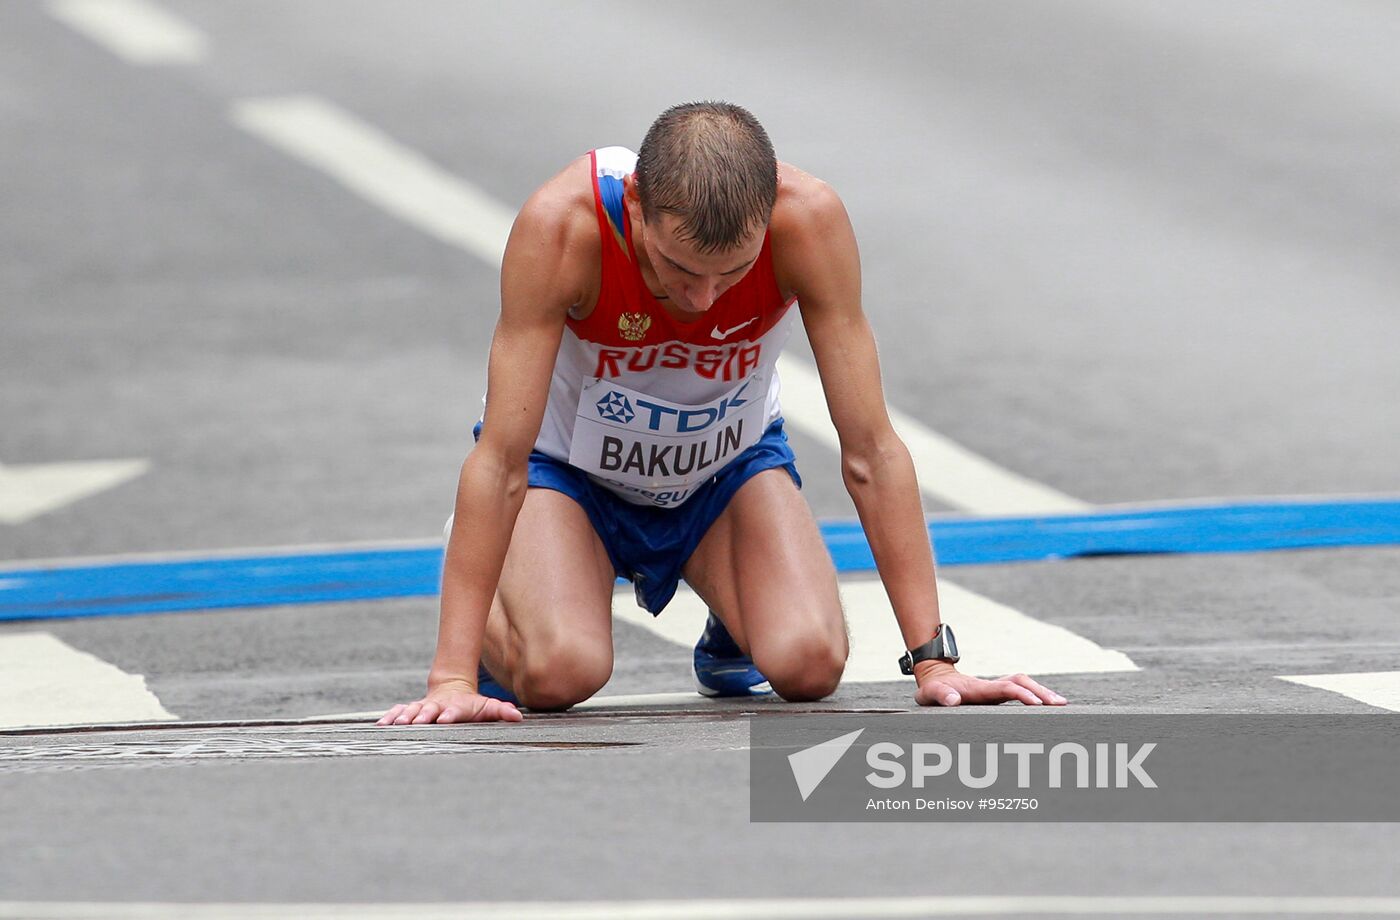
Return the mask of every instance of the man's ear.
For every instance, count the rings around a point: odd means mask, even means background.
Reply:
[[[628,216],[634,227],[642,221],[643,216],[639,192],[634,175],[628,174],[623,177],[624,193],[624,203],[628,210]]]

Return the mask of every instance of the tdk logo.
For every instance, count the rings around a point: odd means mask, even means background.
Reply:
[[[630,423],[635,418],[635,413],[630,402],[625,395],[612,390],[596,403],[596,409],[602,418],[624,424]]]
[[[682,434],[700,432],[724,420],[730,411],[746,405],[751,401],[744,396],[750,383],[746,383],[736,391],[713,405],[709,406],[687,408],[672,406],[641,399],[636,399],[636,406],[639,412],[645,414],[645,425],[648,430]]]

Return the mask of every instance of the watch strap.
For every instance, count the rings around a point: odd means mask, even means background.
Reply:
[[[899,660],[900,671],[906,675],[914,675],[914,665],[925,660],[942,660],[955,664],[960,658],[955,637],[951,629],[946,623],[941,623],[931,640],[916,648],[908,650]]]

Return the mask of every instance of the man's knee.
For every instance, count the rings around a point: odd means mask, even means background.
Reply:
[[[816,630],[779,637],[765,642],[756,642],[753,650],[755,664],[778,695],[790,702],[819,700],[833,693],[839,684],[848,655],[848,643],[844,632],[828,635]]]
[[[611,647],[588,647],[578,643],[548,643],[549,648],[526,648],[512,688],[522,705],[534,710],[563,710],[590,698],[604,686],[611,676],[613,661]]]

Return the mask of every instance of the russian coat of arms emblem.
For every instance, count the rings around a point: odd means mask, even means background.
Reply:
[[[618,323],[619,333],[624,340],[631,341],[640,341],[644,339],[648,331],[652,321],[651,317],[645,313],[635,312],[625,312],[620,315]]]

